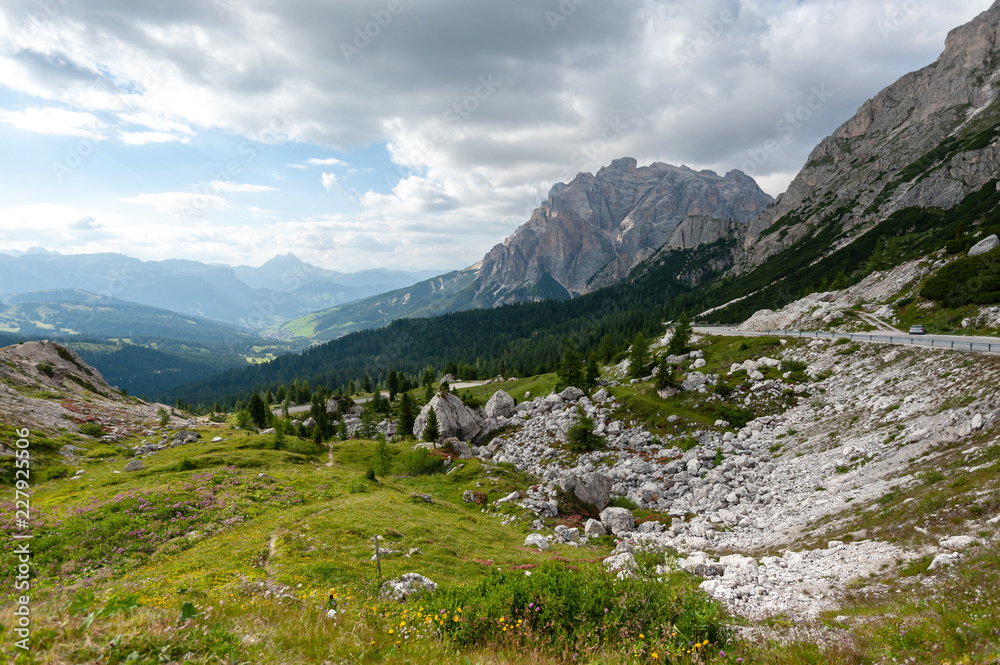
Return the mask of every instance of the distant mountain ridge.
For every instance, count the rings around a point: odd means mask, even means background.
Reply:
[[[255,330],[311,312],[408,285],[423,279],[434,271],[414,273],[385,270],[371,270],[358,273],[340,273],[311,266],[290,254],[272,259],[260,267],[215,265],[189,260],[144,261],[119,254],[60,255],[36,248],[20,255],[0,254],[0,295],[67,289],[75,289],[112,298]]]

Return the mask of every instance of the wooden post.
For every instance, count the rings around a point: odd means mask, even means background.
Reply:
[[[381,566],[380,561],[380,555],[378,539],[378,535],[374,535],[375,547],[375,552],[378,574],[379,580],[381,580],[382,576]]]

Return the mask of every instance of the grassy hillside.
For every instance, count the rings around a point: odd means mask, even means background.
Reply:
[[[573,650],[620,662],[680,648],[662,642],[675,630],[691,641],[710,638],[703,648],[729,648],[718,607],[692,591],[695,579],[679,572],[666,584],[651,580],[619,581],[591,563],[607,555],[614,543],[584,548],[558,546],[545,553],[521,547],[525,534],[523,522],[507,525],[462,500],[462,491],[482,488],[491,502],[531,482],[518,472],[469,460],[455,473],[364,479],[374,451],[372,441],[350,441],[328,448],[292,437],[277,451],[270,436],[250,436],[223,426],[204,431],[203,440],[221,435],[223,442],[187,444],[146,459],[146,470],[121,474],[122,459],[86,459],[82,479],[51,481],[36,487],[31,529],[35,536],[33,608],[35,644],[32,658],[15,662],[193,662],[314,663],[329,659],[339,662],[523,662],[525,648],[534,662],[563,662]],[[374,534],[382,535],[381,548],[411,555],[386,555],[381,565],[384,579],[416,570],[441,585],[436,596],[402,605],[378,597],[378,573],[372,558]],[[577,614],[561,617],[558,608],[570,600],[566,584],[583,589],[614,611],[605,635],[565,633],[563,620],[581,621]],[[501,605],[524,612],[521,597],[497,597],[468,586],[489,579],[490,585],[520,590],[545,608],[539,619],[525,622],[507,610],[491,615]],[[8,658],[16,654],[9,629],[0,634],[0,648]],[[0,613],[0,625],[12,626],[13,608],[9,594]],[[408,444],[391,444],[397,462],[408,454]],[[335,621],[324,617],[333,596],[340,611]],[[650,597],[661,601],[651,612],[639,608]],[[5,518],[0,529],[9,534],[14,522]],[[4,570],[12,570],[7,552],[3,553]],[[429,493],[433,504],[412,496]]]
[[[332,340],[353,332],[383,326],[398,318],[411,317],[428,317],[461,310],[474,306],[474,286],[476,275],[474,270],[456,271],[428,279],[411,286],[308,314],[288,322],[271,327],[266,333],[270,337],[292,341],[322,342]]]

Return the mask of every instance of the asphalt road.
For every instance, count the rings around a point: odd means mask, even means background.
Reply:
[[[740,336],[769,336],[815,338],[826,339],[847,338],[853,341],[885,343],[900,345],[908,345],[977,352],[987,352],[1000,353],[1000,338],[946,335],[911,335],[890,331],[873,331],[869,333],[848,333],[793,331],[780,331],[748,332],[719,327],[695,327],[694,332],[701,334]]]

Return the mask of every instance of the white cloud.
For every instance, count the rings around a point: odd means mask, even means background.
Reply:
[[[275,187],[264,185],[257,185],[241,183],[236,183],[224,181],[209,181],[200,187],[206,191],[227,192],[250,193],[269,192],[278,191]]]
[[[19,111],[0,110],[0,121],[11,125],[23,131],[49,135],[59,135],[83,137],[95,140],[101,140],[107,137],[103,133],[104,125],[97,117],[90,113],[74,111],[51,107],[29,108]]]
[[[325,172],[321,174],[321,182],[324,188],[328,190],[328,191],[336,187],[340,186],[337,176],[333,173],[327,173]]]
[[[346,165],[346,163],[336,158],[309,158],[304,163],[305,165],[316,166]]]
[[[877,3],[864,0],[642,0],[582,4],[553,30],[544,13],[557,5],[520,0],[499,3],[470,3],[457,0],[410,4],[349,63],[339,49],[385,0],[332,3],[243,2],[221,20],[211,3],[132,3],[109,0],[99,13],[65,11],[33,31],[18,31],[24,17],[38,11],[35,0],[6,0],[0,8],[0,25],[9,24],[17,49],[0,49],[0,81],[12,92],[68,107],[0,112],[0,120],[28,131],[86,136],[118,135],[135,145],[160,139],[194,143],[209,131],[272,145],[287,141],[324,155],[338,150],[361,172],[380,170],[395,186],[356,197],[339,158],[312,158],[286,165],[290,169],[318,168],[322,186],[361,206],[355,250],[340,260],[366,261],[365,237],[396,246],[391,258],[407,265],[454,263],[456,250],[474,259],[525,220],[553,183],[625,156],[723,171],[747,165],[751,151],[777,135],[780,119],[802,105],[814,86],[827,86],[833,96],[752,173],[769,193],[779,194],[804,162],[813,145],[856,112],[861,103],[905,73],[931,63],[941,51],[947,31],[989,7],[991,0]],[[317,239],[303,228],[294,239],[222,224],[234,253],[293,251]],[[199,199],[207,210],[232,209],[217,193],[272,190],[218,189],[204,195],[172,192],[134,196],[122,200],[173,214]],[[353,157],[372,144],[388,146],[391,165]],[[212,165],[225,164],[233,155],[210,153]]]
[[[120,135],[121,140],[127,145],[139,146],[154,143],[164,143],[171,142],[188,143],[191,137],[185,136],[180,136],[172,133],[151,131],[149,132],[122,132]]]
[[[93,216],[85,216],[69,225],[69,228],[75,230],[83,230],[88,231],[102,228],[102,225],[97,222]]]
[[[119,199],[124,202],[152,208],[163,214],[179,215],[185,218],[200,217],[206,212],[230,209],[230,203],[224,198],[214,195],[200,193],[178,192],[167,192],[155,194],[145,194]]]

